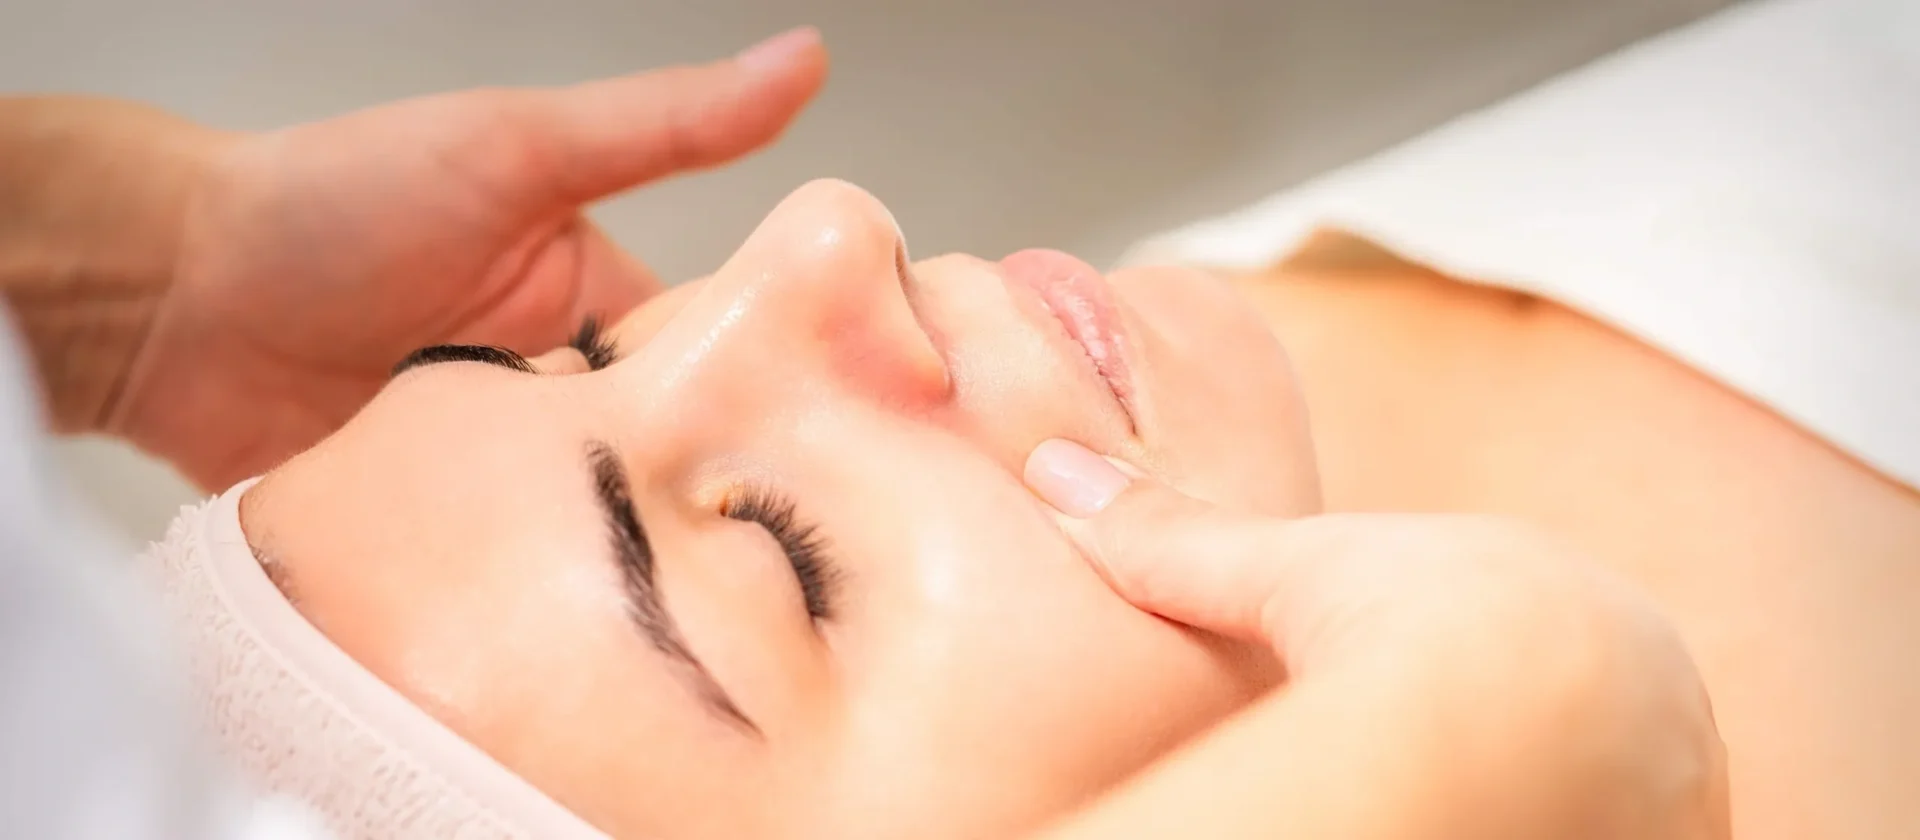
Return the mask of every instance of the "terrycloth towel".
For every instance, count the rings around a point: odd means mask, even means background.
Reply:
[[[1757,401],[1898,482],[1920,489],[1920,3],[1913,0],[1773,0],[1743,4],[1641,44],[1375,157],[1315,179],[1251,207],[1143,242],[1122,263],[1174,262],[1256,270],[1276,263],[1321,229],[1347,233],[1450,275],[1537,294],[1616,327]]]
[[[206,723],[228,757],[267,791],[307,804],[341,838],[530,838],[561,840],[604,836],[412,704],[337,648],[294,609],[262,571],[244,539],[238,515],[240,497],[254,482],[248,481],[201,505],[185,508],[164,539],[142,554],[143,570],[158,577]]]

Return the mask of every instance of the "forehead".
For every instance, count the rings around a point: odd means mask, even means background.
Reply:
[[[287,566],[300,594],[302,612],[348,654],[431,710],[482,710],[505,721],[516,716],[509,687],[523,683],[512,674],[532,646],[616,651],[627,642],[612,564],[584,462],[584,440],[570,414],[537,394],[538,378],[475,364],[445,364],[422,369],[396,382],[341,432],[277,470],[248,495],[247,536]],[[466,703],[477,691],[494,695],[483,703]]]
[[[348,655],[439,719],[550,793],[598,789],[598,782],[563,777],[617,764],[620,776],[670,792],[692,781],[651,777],[657,766],[621,752],[621,745],[643,740],[669,752],[699,750],[717,762],[705,713],[632,627],[585,462],[584,431],[557,398],[524,393],[537,379],[473,365],[443,365],[398,384],[336,437],[277,471],[250,493],[249,537],[292,566],[304,615]]]
[[[452,622],[518,606],[495,593],[535,563],[551,573],[579,567],[604,575],[598,564],[578,561],[605,555],[584,462],[584,440],[578,425],[548,399],[521,391],[539,386],[533,377],[473,364],[447,364],[423,368],[394,383],[338,434],[269,475],[249,497],[249,537],[293,568],[307,608],[337,587],[340,602],[354,602],[369,615],[431,616]]]

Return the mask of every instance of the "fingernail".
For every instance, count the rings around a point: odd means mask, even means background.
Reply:
[[[753,72],[761,73],[780,68],[787,64],[798,54],[812,47],[819,38],[819,32],[812,26],[802,26],[771,37],[738,53],[735,60],[742,66]]]
[[[1079,518],[1088,518],[1100,512],[1129,485],[1129,480],[1123,473],[1101,456],[1078,444],[1058,439],[1050,439],[1040,444],[1030,455],[1024,469],[1024,481],[1036,494],[1064,513]]]

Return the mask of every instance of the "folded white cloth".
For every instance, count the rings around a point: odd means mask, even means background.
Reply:
[[[1649,41],[1365,161],[1336,171],[1243,210],[1148,240],[1130,251],[1123,263],[1178,262],[1242,268],[1267,267],[1300,246],[1317,228],[1347,232],[1446,274],[1541,295],[1614,326],[1759,402],[1896,481],[1920,489],[1920,3],[1909,0],[1775,0],[1745,4]]]
[[[349,657],[306,621],[272,584],[247,545],[239,523],[239,498],[255,482],[247,481],[205,504],[184,509],[165,538],[142,555],[141,569],[159,580],[207,727],[225,753],[261,787],[314,808],[330,830],[344,838],[592,838],[604,836],[425,713]]]

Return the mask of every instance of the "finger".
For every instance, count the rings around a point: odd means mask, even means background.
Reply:
[[[585,223],[580,234],[580,290],[566,324],[571,330],[587,318],[594,318],[602,324],[611,327],[637,306],[655,297],[665,289],[664,284],[645,264],[625,252],[596,225]]]
[[[1227,635],[1275,641],[1268,617],[1276,593],[1288,587],[1287,577],[1300,574],[1290,556],[1293,537],[1283,520],[1236,513],[1197,500],[1144,476],[1131,477],[1106,459],[1077,444],[1050,439],[1035,449],[1026,464],[1024,477],[1028,486],[1062,513],[1061,525],[1116,591],[1134,605],[1172,620]]]
[[[1504,601],[1517,588],[1503,585],[1460,547],[1498,544],[1476,520],[1442,516],[1352,514],[1283,519],[1231,510],[1197,500],[1148,477],[1128,474],[1108,459],[1067,441],[1049,440],[1035,449],[1024,468],[1024,482],[1059,511],[1060,526],[1121,597],[1138,607],[1171,620],[1224,635],[1268,642],[1294,672],[1378,646],[1396,634],[1417,633],[1439,613],[1472,614],[1477,605]]]
[[[674,67],[551,90],[522,92],[514,116],[535,154],[556,169],[544,174],[549,183],[528,186],[559,190],[558,200],[582,204],[673,173],[721,164],[759,148],[778,136],[823,85],[828,57],[816,29],[804,27],[775,36],[730,59],[698,66]]]

